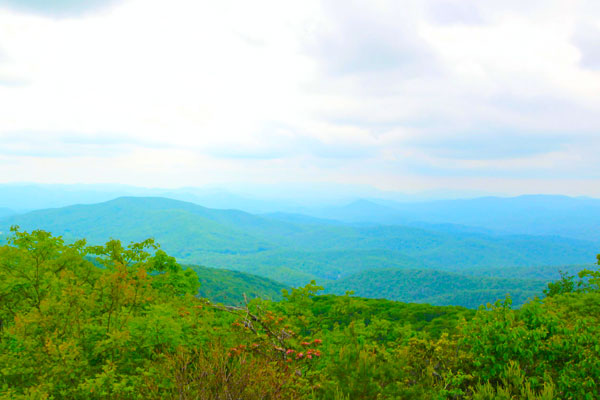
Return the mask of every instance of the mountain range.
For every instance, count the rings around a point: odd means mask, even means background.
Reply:
[[[347,222],[367,222],[381,224],[417,226],[434,229],[463,230],[467,227],[472,231],[505,234],[554,235],[592,241],[600,243],[600,200],[594,198],[541,195],[526,195],[512,198],[486,197],[472,199],[450,200],[408,203],[359,200],[342,207],[331,207],[318,211],[313,211],[308,214],[318,217],[326,217]]]
[[[124,197],[101,203],[33,211],[0,219],[0,231],[6,234],[11,225],[18,225],[24,230],[43,229],[62,236],[67,240],[85,238],[91,243],[101,243],[115,237],[127,242],[155,238],[167,252],[183,263],[246,272],[267,278],[288,286],[301,286],[314,279],[336,294],[350,289],[364,296],[448,304],[459,303],[473,306],[475,301],[491,301],[510,292],[528,295],[541,290],[547,280],[558,277],[558,266],[587,264],[593,261],[598,250],[596,242],[567,237],[497,233],[461,225],[438,225],[426,223],[420,226],[393,225],[391,220],[386,223],[336,221],[333,215],[317,217],[283,213],[257,215],[237,210],[210,209],[193,203],[158,197]],[[519,271],[518,275],[507,273],[514,278],[524,277],[522,281],[515,282],[499,279],[500,273],[489,273],[478,276],[473,271],[493,271],[495,267],[499,271]],[[451,297],[459,291],[463,291],[464,302]],[[424,290],[409,290],[402,282]],[[429,284],[438,287],[433,291],[426,289]],[[537,270],[545,271],[543,275],[536,275]],[[438,282],[449,282],[444,287]],[[441,273],[453,273],[447,277]]]
[[[162,197],[189,202],[217,209],[235,209],[255,214],[278,215],[286,214],[288,221],[292,215],[354,223],[367,223],[381,225],[403,225],[438,231],[498,234],[555,235],[600,243],[600,199],[551,195],[527,195],[515,197],[481,197],[465,199],[432,200],[433,195],[408,195],[400,193],[378,191],[367,187],[350,187],[320,188],[324,193],[320,194],[309,188],[297,187],[282,188],[278,187],[240,188],[244,192],[238,193],[217,187],[167,189],[138,187],[123,185],[50,185],[15,183],[11,184],[0,184],[0,218],[11,213],[68,206],[75,204],[95,204],[125,196],[148,197]]]

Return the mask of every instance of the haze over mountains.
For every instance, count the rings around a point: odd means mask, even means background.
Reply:
[[[314,278],[329,291],[339,294],[352,289],[360,296],[383,297],[398,300],[476,306],[512,293],[518,304],[539,293],[547,281],[558,277],[558,269],[577,270],[578,266],[593,262],[600,239],[594,229],[600,219],[600,204],[599,200],[549,196],[525,196],[516,198],[487,198],[417,203],[360,200],[344,206],[314,208],[306,214],[274,212],[257,215],[238,210],[215,209],[163,197],[123,197],[100,203],[41,210],[0,218],[0,231],[6,233],[11,225],[19,225],[24,230],[44,229],[69,239],[86,238],[92,243],[102,243],[113,237],[128,242],[154,237],[166,251],[183,263],[236,270],[254,274],[291,286],[303,285]],[[110,196],[112,192],[69,192],[62,199],[57,188],[55,197],[47,196],[46,201],[61,202],[78,197]],[[43,189],[38,188],[37,197],[21,203],[30,205],[41,201]],[[262,282],[263,289],[274,285]]]
[[[323,213],[331,206],[344,206],[360,199],[386,199],[393,202],[420,201],[451,198],[470,197],[482,194],[477,192],[431,191],[414,194],[407,194],[395,192],[385,192],[369,186],[332,184],[324,185],[313,184],[275,185],[251,185],[184,187],[175,189],[151,188],[117,184],[49,184],[27,183],[0,183],[0,206],[21,212],[39,209],[61,207],[76,204],[91,204],[110,200],[124,196],[156,196],[191,202],[212,208],[227,209],[237,209],[253,213],[285,212],[306,213]]]
[[[331,208],[325,211],[321,215],[348,222],[369,222],[387,224],[410,224],[424,226],[428,224],[454,224],[485,229],[499,233],[517,233],[537,235],[557,235],[595,241],[600,241],[600,200],[589,198],[574,198],[565,196],[545,195],[527,195],[511,198],[490,197],[462,200],[447,200],[411,203],[387,202],[380,204],[371,201],[361,200],[340,208]],[[444,229],[443,225],[435,228]]]
[[[6,208],[0,208],[0,218],[15,214],[16,212],[10,209]]]
[[[307,216],[353,223],[369,223],[389,225],[409,225],[437,231],[541,235],[556,235],[590,241],[600,242],[600,199],[551,195],[527,195],[515,197],[481,197],[462,199],[435,199],[441,196],[451,197],[460,194],[442,191],[415,195],[380,191],[365,186],[337,185],[328,189],[298,186],[280,187],[263,187],[253,193],[240,194],[217,187],[167,189],[138,187],[125,185],[48,185],[19,183],[15,184],[0,184],[0,217],[19,212],[81,204],[98,203],[125,196],[145,196],[162,197],[190,202],[210,208],[223,209],[235,209],[255,214],[279,214],[278,218],[293,219],[302,219]]]

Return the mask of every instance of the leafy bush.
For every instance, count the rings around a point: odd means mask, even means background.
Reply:
[[[124,246],[114,239],[101,246],[87,246],[83,240],[70,244],[44,231],[22,232],[14,228],[7,245],[0,247],[0,399],[326,399],[595,399],[600,391],[600,298],[598,271],[584,270],[578,283],[568,277],[549,286],[546,298],[532,300],[519,309],[513,309],[510,298],[475,311],[457,307],[441,307],[353,297],[352,293],[340,296],[318,294],[323,289],[315,284],[283,291],[282,301],[254,299],[239,306],[214,304],[198,296],[198,277],[192,269],[182,267],[151,240]]]

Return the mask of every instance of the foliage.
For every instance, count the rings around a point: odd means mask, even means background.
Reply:
[[[244,296],[250,299],[255,298],[260,298],[272,300],[282,300],[282,290],[287,288],[287,286],[263,277],[251,274],[236,271],[212,268],[190,265],[189,268],[193,269],[196,273],[200,282],[200,289],[198,293],[200,297],[207,298],[213,302],[234,305],[241,304],[244,300]]]
[[[441,305],[458,305],[476,309],[482,304],[505,298],[508,293],[514,300],[515,305],[519,306],[540,293],[545,286],[542,280],[525,279],[494,278],[468,276],[461,274],[433,270],[395,269],[377,269],[358,273],[335,281],[326,285],[328,292],[339,294],[347,290],[352,290],[358,295],[364,297],[373,297],[408,302],[420,302]]]
[[[600,291],[600,271],[591,270],[586,268],[580,271],[577,275],[579,279],[575,282],[575,276],[561,271],[561,279],[555,282],[548,283],[548,288],[544,290],[544,294],[549,297],[550,297],[560,294],[578,292],[596,292]],[[598,257],[598,264],[600,264],[600,254]]]
[[[101,246],[88,246],[83,240],[67,245],[63,239],[39,230],[28,233],[14,228],[6,246],[0,247],[0,399],[452,399],[595,399],[600,391],[600,293],[597,280],[599,272],[590,269],[581,273],[581,284],[564,285],[542,300],[535,299],[514,310],[510,297],[474,311],[460,307],[443,307],[355,297],[349,292],[342,296],[318,294],[323,288],[312,282],[304,287],[285,290],[280,301],[253,299],[236,306],[216,304],[198,296],[198,277],[192,269],[183,267],[151,240],[125,245],[114,239]]]

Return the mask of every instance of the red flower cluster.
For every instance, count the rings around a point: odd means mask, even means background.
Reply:
[[[315,349],[309,349],[304,353],[300,352],[296,355],[296,359],[307,358],[307,359],[311,359],[314,357],[319,357],[321,356],[321,352],[319,350]]]
[[[303,352],[297,352],[293,349],[289,349],[284,353],[289,356],[295,354],[296,354],[295,358],[296,360],[305,358],[307,359],[311,359],[314,357],[320,357],[321,353],[319,350],[310,348]],[[306,341],[301,342],[300,344],[305,347],[313,345],[320,345],[323,341],[320,339],[314,339],[312,342]],[[287,361],[290,362],[289,358]]]
[[[319,350],[315,349],[309,349],[306,354],[306,357],[310,359],[312,356],[319,357],[321,356],[321,352]]]
[[[295,359],[300,359],[304,358],[311,359],[314,357],[318,357],[321,356],[321,352],[319,350],[315,349],[309,349],[308,348],[306,352],[300,352],[296,353],[297,352],[296,351],[292,349],[288,349],[285,353],[287,355],[291,355],[295,353],[296,355]]]

